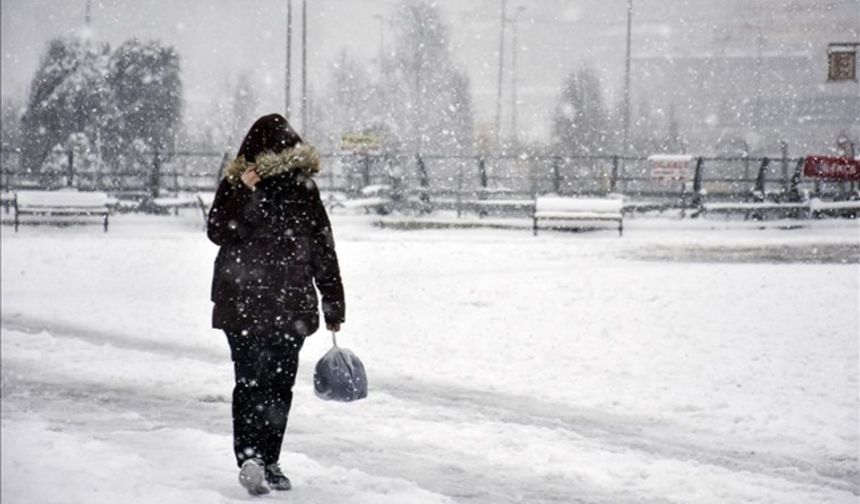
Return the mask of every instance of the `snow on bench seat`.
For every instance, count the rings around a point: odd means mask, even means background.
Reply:
[[[488,199],[486,200],[470,200],[464,203],[478,207],[488,207],[511,208],[532,208],[535,202],[531,199]]]
[[[860,200],[832,201],[823,201],[817,198],[813,198],[808,203],[811,211],[816,212],[831,210],[841,210],[860,209]]]
[[[335,208],[352,209],[364,209],[366,213],[369,213],[372,208],[378,211],[385,211],[386,207],[391,203],[391,199],[386,197],[377,196],[377,197],[358,198],[348,199],[332,199],[329,203],[329,211],[331,211]]]
[[[758,210],[781,209],[803,209],[808,208],[808,204],[803,202],[791,203],[763,202],[724,202],[720,203],[706,203],[702,206],[705,212],[736,211],[749,211]]]
[[[37,217],[39,219],[23,221],[34,223],[73,223],[66,217],[104,217],[103,224],[106,233],[108,229],[108,217],[110,213],[110,206],[118,201],[101,192],[81,192],[60,190],[62,191],[23,191],[15,193],[14,206],[15,211],[14,224],[16,233],[21,222],[20,217],[25,215]],[[79,220],[74,223],[84,223]]]
[[[208,215],[208,210],[212,205],[214,201],[214,192],[184,192],[170,196],[154,198],[151,203],[156,207],[164,209],[173,209],[176,216],[180,208],[200,208],[205,228]]]
[[[760,219],[764,212],[783,212],[784,215],[788,215],[792,211],[799,211],[806,212],[809,208],[808,202],[784,202],[762,201],[750,201],[748,202],[716,202],[704,203],[699,210],[694,216],[701,215],[705,215],[709,213],[724,213],[728,219],[729,214],[736,213],[743,213],[746,221],[753,215]]]
[[[172,196],[159,197],[152,200],[152,204],[158,207],[165,208],[174,208],[172,209],[193,207],[201,205],[197,194],[193,193],[179,193]]]
[[[564,221],[609,221],[618,223],[619,236],[623,235],[623,199],[617,198],[579,198],[552,196],[541,196],[534,201],[535,209],[533,217],[533,231],[536,236],[539,226],[539,221],[543,220]]]
[[[823,201],[818,198],[813,198],[808,202],[810,213],[814,218],[819,218],[826,212],[843,213],[856,217],[859,212],[860,214],[860,200],[827,201]]]
[[[767,201],[755,202],[722,202],[706,203],[702,205],[701,213],[723,213],[728,214],[734,212],[745,213],[747,218],[755,212],[773,211],[784,210],[782,211],[797,210],[808,211],[813,217],[825,212],[835,212],[856,210],[860,211],[860,200],[830,201],[823,201],[817,197],[808,201],[796,202],[771,202]]]
[[[482,200],[468,200],[463,202],[463,207],[468,211],[476,211],[482,217],[490,213],[503,212],[528,212],[530,215],[534,210],[535,201],[532,199],[486,199]]]

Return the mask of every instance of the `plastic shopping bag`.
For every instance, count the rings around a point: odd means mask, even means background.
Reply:
[[[366,397],[368,388],[366,372],[363,364],[357,356],[349,350],[337,346],[336,334],[332,332],[333,346],[316,364],[314,375],[314,385],[315,393],[320,399],[347,402],[358,400]]]

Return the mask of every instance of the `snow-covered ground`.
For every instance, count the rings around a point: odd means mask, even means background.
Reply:
[[[365,216],[333,216],[348,299],[347,322],[339,342],[357,352],[368,368],[371,390],[368,399],[354,404],[326,403],[312,395],[312,363],[327,350],[331,340],[320,332],[306,343],[282,463],[296,488],[258,499],[302,503],[715,502],[856,503],[860,494],[858,360],[860,327],[860,227],[856,221],[822,221],[792,231],[737,222],[627,219],[624,239],[611,232],[567,233],[489,230],[396,231],[375,229]],[[199,214],[180,217],[116,216],[107,235],[97,227],[2,229],[2,503],[224,503],[253,501],[237,483],[231,452],[229,400],[233,373],[224,336],[209,328],[209,285],[215,249],[200,230]]]

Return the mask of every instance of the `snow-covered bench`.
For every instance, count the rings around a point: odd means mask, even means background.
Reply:
[[[178,215],[179,209],[184,208],[200,208],[202,215],[204,227],[207,221],[208,211],[214,200],[214,193],[208,192],[201,192],[197,193],[180,193],[170,196],[155,198],[150,203],[158,209],[167,210],[173,209],[174,215]]]
[[[703,204],[699,214],[718,213],[728,214],[735,213],[743,213],[746,219],[756,215],[760,216],[766,213],[778,213],[783,215],[810,216],[817,218],[827,214],[860,214],[860,200],[824,201],[818,198],[812,198],[812,200],[796,202],[772,202],[768,201],[750,202],[716,202]]]
[[[58,224],[87,223],[97,223],[88,220],[81,220],[80,217],[98,217],[104,220],[96,222],[102,224],[106,233],[108,229],[108,220],[110,213],[110,207],[116,200],[101,192],[81,192],[60,190],[62,191],[23,191],[15,193],[13,206],[14,210],[14,228],[17,233],[20,223],[53,223]],[[30,216],[36,218],[21,221],[20,216]]]
[[[488,214],[501,213],[514,213],[523,212],[528,214],[532,214],[534,209],[535,200],[531,199],[487,199],[483,200],[470,200],[462,202],[464,207],[467,211],[475,211],[482,217]]]
[[[573,227],[565,224],[574,221],[597,222],[602,223],[606,222],[617,223],[619,236],[623,236],[623,200],[619,198],[581,198],[550,196],[540,196],[534,201],[533,228],[534,235],[537,235],[540,221],[550,221],[563,224],[549,226],[553,228]]]
[[[388,198],[380,197],[371,197],[367,198],[339,199],[329,199],[326,204],[330,213],[336,208],[341,208],[346,210],[357,209],[363,209],[365,213],[369,214],[372,210],[377,213],[382,214],[388,213],[388,209],[391,202]]]
[[[808,203],[809,209],[812,216],[817,218],[826,213],[849,213],[855,215],[860,214],[860,200],[828,201],[823,201],[818,198],[812,198]]]
[[[805,211],[809,209],[809,202],[781,202],[759,201],[751,201],[749,202],[722,202],[704,203],[697,215],[704,215],[708,214],[721,213],[727,215],[734,213],[743,213],[746,221],[753,215],[760,215],[766,212],[772,213],[776,212],[783,213]]]
[[[328,203],[330,213],[336,208],[351,209],[363,209],[367,214],[372,210],[380,214],[385,214],[389,213],[392,202],[390,195],[391,187],[387,185],[369,185],[360,190],[361,197],[355,198],[338,198],[331,194]]]
[[[151,200],[152,205],[157,208],[166,211],[173,210],[174,215],[178,215],[179,208],[193,208],[202,206],[199,198],[196,193],[178,193],[173,195],[155,198]]]

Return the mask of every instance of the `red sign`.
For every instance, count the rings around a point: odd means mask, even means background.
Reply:
[[[809,156],[805,158],[804,167],[804,176],[808,177],[841,180],[860,180],[860,161],[842,157]]]
[[[651,165],[651,178],[657,180],[677,180],[682,181],[687,180],[690,170],[690,163],[694,157],[687,155],[681,155],[662,154],[658,155],[651,155],[648,159]]]

